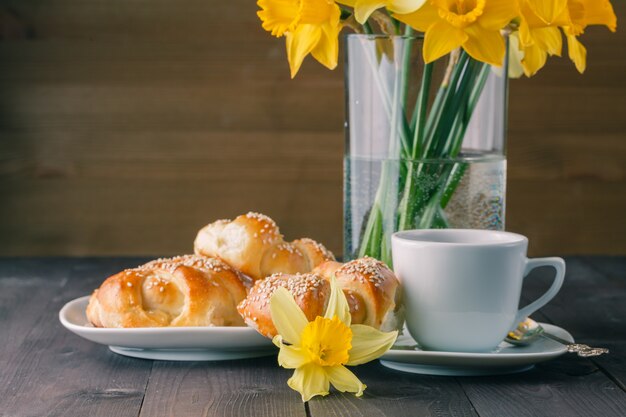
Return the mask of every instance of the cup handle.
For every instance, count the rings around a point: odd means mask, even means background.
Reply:
[[[512,330],[516,328],[520,322],[524,320],[533,313],[547,304],[558,292],[563,284],[565,273],[565,263],[562,258],[554,257],[544,258],[526,259],[526,264],[524,274],[524,278],[534,269],[541,266],[550,266],[554,268],[556,272],[553,283],[550,287],[541,297],[518,311],[513,325],[511,329]]]

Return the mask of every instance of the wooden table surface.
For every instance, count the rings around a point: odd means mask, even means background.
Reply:
[[[134,359],[114,354],[104,346],[84,340],[64,329],[58,321],[58,311],[68,301],[88,293],[110,274],[146,261],[138,258],[0,258],[0,416],[326,416],[603,416],[626,416],[626,257],[568,257],[566,282],[559,295],[534,318],[556,324],[568,330],[578,341],[611,349],[611,354],[593,359],[583,359],[569,353],[521,374],[484,377],[442,377],[406,374],[384,368],[377,361],[355,368],[355,372],[368,387],[362,398],[333,392],[329,396],[303,404],[298,394],[286,386],[290,371],[278,368],[275,357],[259,359],[217,362],[169,362]],[[549,274],[539,270],[524,287],[524,298],[532,298],[546,287]]]

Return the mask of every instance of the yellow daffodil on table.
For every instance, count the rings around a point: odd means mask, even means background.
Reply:
[[[289,386],[300,393],[305,402],[318,395],[324,396],[329,393],[330,383],[340,392],[352,392],[360,397],[366,387],[345,365],[352,366],[362,364],[378,358],[390,348],[397,338],[397,331],[385,333],[365,325],[351,325],[351,318],[347,301],[343,292],[332,278],[330,299],[324,317],[319,316],[310,323],[289,292],[284,288],[280,287],[276,289],[270,300],[272,320],[278,332],[272,342],[280,348],[278,362],[282,367],[295,370],[293,375],[288,381]]]
[[[353,7],[356,20],[361,24],[365,22],[374,11],[383,7],[392,12],[396,13],[405,14],[410,13],[420,8],[427,0],[337,0],[337,3]]]
[[[506,51],[505,43],[501,31],[517,14],[516,2],[512,0],[429,0],[419,9],[412,13],[406,14],[393,14],[395,18],[417,30],[425,33],[423,52],[425,62],[429,63],[449,53],[460,46],[474,59],[497,66],[502,66]]]
[[[333,69],[337,66],[338,54],[338,38],[341,28],[340,17],[341,13],[339,8],[333,0],[258,0],[257,5],[262,9],[257,13],[262,22],[262,27],[276,37],[285,36],[287,53],[292,79],[297,74],[305,57],[310,54],[318,61],[329,69]]]

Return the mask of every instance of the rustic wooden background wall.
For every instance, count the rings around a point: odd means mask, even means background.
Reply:
[[[0,255],[171,254],[190,251],[196,229],[212,220],[254,210],[264,212],[276,218],[288,238],[307,234],[324,242],[337,253],[341,253],[342,215],[343,85],[341,68],[331,73],[314,62],[307,62],[296,80],[289,80],[283,42],[261,31],[253,0],[0,0]],[[626,27],[614,35],[603,28],[591,28],[584,40],[589,50],[589,71],[581,78],[567,59],[555,60],[537,78],[512,82],[510,98],[508,228],[531,236],[532,254],[626,253]],[[626,3],[614,0],[619,19],[626,24]]]

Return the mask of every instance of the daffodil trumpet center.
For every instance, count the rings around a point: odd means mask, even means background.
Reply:
[[[298,19],[298,24],[309,24],[320,25],[326,22],[328,22],[333,11],[334,2],[327,0],[301,0],[299,8]]]
[[[439,0],[440,6],[439,4],[438,15],[452,25],[458,28],[463,28],[475,22],[483,13],[486,0]]]
[[[298,25],[305,24],[309,24],[318,26],[327,22],[331,19],[335,6],[334,2],[327,0],[259,0],[258,4],[262,10],[258,13],[263,23],[263,28],[268,31],[274,36],[280,37],[285,35],[285,33],[294,31]]]
[[[349,351],[352,347],[352,330],[347,326],[336,316],[330,319],[319,316],[313,322],[309,322],[302,332],[301,346],[308,357],[309,361],[317,364],[321,366],[333,366],[342,365],[348,362],[349,358]]]

